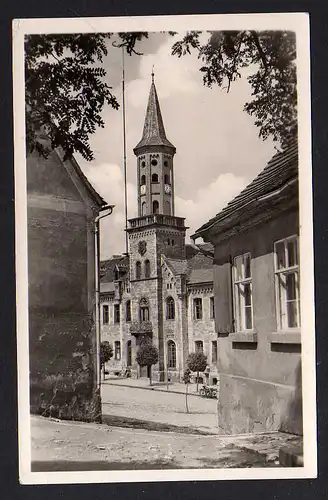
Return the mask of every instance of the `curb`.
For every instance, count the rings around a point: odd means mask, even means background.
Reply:
[[[105,381],[101,383],[103,384],[110,385],[118,387],[126,387],[135,389],[148,390],[154,391],[157,392],[172,393],[181,395],[185,395],[185,392],[181,392],[181,391],[163,389],[155,387],[143,387],[126,384],[122,384],[107,382]],[[203,397],[199,395],[201,394],[188,393],[188,396]],[[203,398],[206,399],[210,399],[208,398]]]

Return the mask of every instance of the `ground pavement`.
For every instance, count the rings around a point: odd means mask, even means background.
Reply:
[[[295,444],[296,437],[279,433],[273,433],[263,436],[225,437],[209,435],[192,435],[179,432],[156,432],[137,429],[127,429],[98,424],[61,421],[38,416],[31,416],[32,447],[32,471],[55,471],[140,470],[196,468],[267,467],[277,466],[279,449],[286,444]]]
[[[170,385],[170,391],[166,391],[165,386],[161,385],[154,385],[150,391],[147,379],[134,380],[130,379],[107,381],[102,384],[102,397],[104,422],[108,423],[119,424],[119,420],[132,423],[134,427],[145,428],[153,430],[164,430],[160,424],[170,426],[171,430],[180,430],[175,428],[184,428],[197,433],[217,434],[217,400],[204,398],[191,393],[188,397],[189,414],[186,412],[185,395],[181,390],[185,391],[185,384],[174,384],[174,393]],[[151,427],[145,427],[145,422],[152,423]],[[195,393],[195,387],[190,388]]]

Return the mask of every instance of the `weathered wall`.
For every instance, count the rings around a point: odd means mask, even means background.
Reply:
[[[56,154],[54,152],[47,160],[41,159],[34,155],[27,158],[28,214],[28,264],[29,286],[29,334],[30,354],[31,410],[49,415],[75,419],[91,420],[100,419],[99,397],[95,393],[95,370],[96,364],[95,341],[95,331],[93,318],[94,300],[94,243],[92,229],[92,211],[82,198],[75,184]]]
[[[301,417],[295,414],[295,406],[300,409],[301,351],[300,334],[296,333],[293,340],[288,336],[280,335],[275,338],[273,336],[277,331],[274,277],[274,259],[273,250],[275,241],[298,233],[298,212],[295,210],[267,222],[247,232],[240,233],[226,241],[216,245],[215,252],[215,267],[219,269],[226,256],[232,258],[247,252],[251,253],[251,268],[253,288],[253,310],[255,338],[246,340],[242,334],[239,339],[229,333],[219,335],[219,357],[218,364],[221,375],[219,414],[219,424],[225,432],[252,432],[252,430],[274,430],[284,427],[293,432],[300,433],[302,428]],[[220,302],[220,295],[216,298]]]

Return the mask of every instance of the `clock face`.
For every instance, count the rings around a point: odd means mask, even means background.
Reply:
[[[170,194],[171,192],[171,186],[169,184],[165,184],[165,188],[164,186],[165,192],[166,194]]]

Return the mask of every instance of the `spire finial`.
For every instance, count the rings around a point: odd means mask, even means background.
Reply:
[[[152,67],[152,71],[151,75],[152,79],[152,83],[154,83],[154,64]]]

